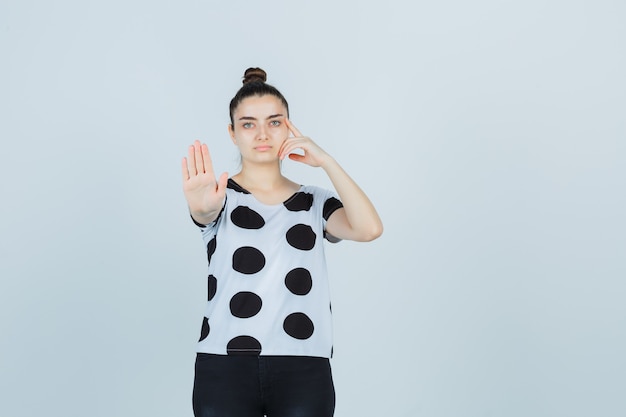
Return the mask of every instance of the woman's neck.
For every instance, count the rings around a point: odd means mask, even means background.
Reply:
[[[291,181],[282,175],[279,169],[266,169],[256,166],[252,169],[244,165],[239,173],[233,176],[233,180],[250,193],[261,203],[271,205],[279,204],[284,202],[300,189],[299,185]]]
[[[244,164],[240,172],[233,176],[233,180],[246,189],[251,190],[255,190],[268,191],[279,188],[284,187],[286,183],[291,183],[288,179],[281,174],[279,166],[275,165],[248,165]]]

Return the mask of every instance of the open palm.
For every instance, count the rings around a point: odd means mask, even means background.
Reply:
[[[218,180],[216,180],[207,144],[201,144],[197,139],[194,144],[189,147],[188,158],[183,158],[182,165],[183,189],[191,214],[198,221],[207,220],[213,220],[223,205],[228,175],[227,173],[222,173]]]

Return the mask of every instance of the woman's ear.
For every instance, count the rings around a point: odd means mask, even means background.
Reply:
[[[228,131],[230,136],[233,143],[236,144],[234,130],[234,128],[232,124],[228,124]]]

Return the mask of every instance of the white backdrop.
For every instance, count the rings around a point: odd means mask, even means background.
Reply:
[[[330,1],[80,1],[2,0],[0,4],[0,188],[0,415],[9,417],[191,416],[194,350],[199,334],[206,291],[206,259],[200,235],[188,218],[180,184],[180,160],[194,138],[209,142],[217,171],[237,172],[237,153],[227,136],[228,102],[237,90],[245,67],[261,66],[289,101],[293,123],[338,159],[376,203],[385,224],[385,235],[368,245],[349,242],[328,246],[336,335],[333,366],[338,399],[336,416],[521,417],[622,416],[626,414],[626,121],[626,3],[615,0],[446,1],[438,2],[395,0],[373,3]],[[323,172],[285,162],[285,173],[298,182],[330,185]]]

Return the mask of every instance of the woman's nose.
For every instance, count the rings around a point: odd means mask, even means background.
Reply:
[[[261,140],[265,140],[268,139],[267,130],[265,126],[260,126],[258,130],[257,137],[257,139]]]

